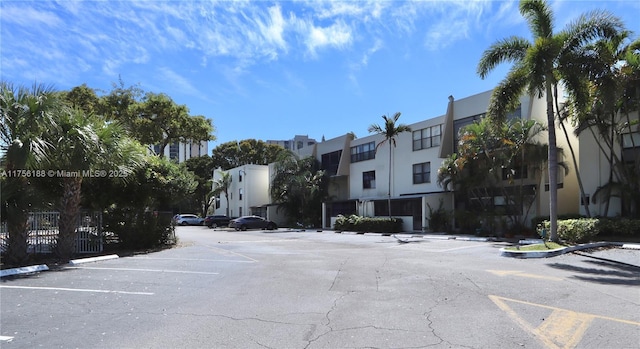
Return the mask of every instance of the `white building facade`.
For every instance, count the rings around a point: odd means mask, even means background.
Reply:
[[[459,129],[483,118],[489,105],[492,90],[457,100],[449,96],[445,114],[408,125],[412,131],[400,134],[396,139],[396,147],[389,147],[382,135],[375,134],[356,139],[352,133],[315,143],[304,152],[316,158],[330,178],[329,191],[330,200],[323,204],[322,228],[331,230],[337,216],[355,214],[368,217],[387,217],[389,213],[388,199],[391,199],[391,216],[403,218],[403,231],[430,231],[429,221],[431,212],[440,208],[452,213],[464,210],[469,203],[469,196],[441,188],[437,183],[437,172],[444,159],[456,151],[457,137]],[[588,203],[592,216],[605,213],[605,204],[581,199],[576,173],[580,172],[585,193],[587,198],[608,182],[609,165],[604,156],[598,153],[598,140],[587,134],[577,137],[569,130],[566,138],[559,125],[555,125],[557,146],[563,149],[563,155],[558,158],[568,166],[569,172],[559,169],[558,182],[558,214],[585,214],[584,205]],[[275,221],[287,221],[282,217],[278,217],[269,197],[269,185],[273,166],[246,165],[229,171],[233,178],[229,204],[230,215],[256,214]],[[536,177],[532,175],[524,179],[526,187],[537,197],[530,209],[522,213],[524,222],[529,222],[532,217],[549,215],[548,173],[546,169]],[[544,99],[522,96],[520,106],[507,117],[535,120],[546,126],[546,103]],[[635,162],[640,158],[640,132],[636,131],[625,136],[618,153]],[[617,216],[624,208],[625,202],[614,199],[606,205],[606,215]],[[227,211],[223,200],[216,214],[223,214]],[[547,131],[538,136],[541,143],[547,143]],[[571,147],[576,155],[577,167],[571,159]],[[501,205],[500,197],[491,197],[496,205]],[[637,120],[639,115],[636,111],[630,118]]]
[[[174,160],[179,163],[183,162],[190,158],[208,155],[208,141],[203,141],[201,142],[196,142],[172,143],[166,146],[164,150],[164,157],[169,159]],[[157,155],[160,151],[160,145],[155,145],[150,147],[149,151]]]
[[[244,165],[226,171],[231,177],[231,182],[228,191],[228,199],[223,192],[216,199],[214,214],[224,215],[228,214],[232,218],[248,215],[257,215],[267,218],[267,207],[270,201],[269,196],[269,166],[263,165]],[[221,168],[213,171],[213,178],[214,182],[221,177]]]

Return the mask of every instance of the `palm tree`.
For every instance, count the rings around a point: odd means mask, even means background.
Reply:
[[[228,192],[231,185],[232,178],[231,173],[222,170],[218,170],[219,175],[220,173],[220,178],[213,180],[213,189],[210,194],[210,195],[214,196],[218,196],[222,193],[224,193],[227,205],[226,206],[226,215],[229,216],[229,194]]]
[[[73,255],[75,248],[77,222],[82,194],[83,175],[93,173],[99,177],[109,176],[116,180],[126,180],[127,176],[143,163],[144,157],[144,148],[138,143],[125,136],[124,129],[116,122],[106,123],[103,119],[88,115],[80,109],[65,108],[56,117],[57,127],[49,131],[47,135],[54,150],[49,154],[48,159],[50,166],[69,174],[61,178],[63,191],[59,204],[60,217],[59,222],[59,232],[55,248],[55,252],[60,259],[66,261]]]
[[[605,12],[594,12],[584,15],[561,31],[553,34],[553,15],[546,1],[542,0],[521,0],[519,8],[528,23],[533,35],[531,42],[524,38],[514,36],[497,42],[484,52],[478,65],[477,71],[481,78],[485,78],[492,69],[502,62],[514,62],[507,76],[494,90],[488,111],[489,116],[500,122],[506,118],[506,114],[519,103],[519,98],[526,89],[530,96],[546,97],[546,105],[548,129],[548,159],[550,202],[550,240],[557,241],[557,178],[558,168],[555,123],[555,99],[559,97],[553,93],[561,79],[572,73],[563,68],[563,63],[576,58],[584,45],[596,39],[615,35],[623,26],[620,20]],[[569,92],[578,92],[571,89],[575,86],[568,85]]]
[[[287,155],[283,155],[275,165],[273,178],[271,182],[270,194],[273,199],[274,203],[279,204],[278,210],[283,210],[292,223],[304,224],[302,226],[320,226],[322,222],[322,202],[327,196],[327,183],[325,171],[321,170],[319,162],[312,156],[300,159],[292,153],[290,151]]]
[[[637,110],[640,102],[640,38],[629,44],[624,44],[629,40],[630,32],[623,31],[616,38],[601,40],[588,47],[592,60],[580,63],[577,68],[587,72],[588,76],[582,79],[587,80],[590,104],[577,113],[578,125],[575,130],[576,135],[589,131],[597,142],[602,155],[606,158],[609,164],[609,173],[608,182],[593,193],[594,201],[601,197],[606,204],[603,215],[607,217],[610,198],[614,195],[619,195],[626,204],[622,206],[631,210],[622,214],[637,212],[640,205],[640,158],[635,159],[635,166],[629,166],[633,159],[624,159],[620,156],[619,147],[625,134],[633,133],[633,125],[639,121],[630,118],[630,113]],[[628,141],[634,141],[631,136]]]
[[[392,118],[385,115],[381,115],[385,123],[381,126],[376,124],[369,125],[368,132],[384,136],[384,140],[376,145],[376,152],[378,147],[386,143],[389,143],[389,167],[388,198],[388,202],[389,218],[391,218],[391,195],[392,153],[392,147],[395,148],[396,144],[396,137],[405,132],[411,132],[411,128],[409,126],[402,124],[395,125],[402,113],[396,112]]]
[[[42,136],[46,131],[54,126],[53,116],[59,105],[55,92],[52,88],[39,85],[35,85],[30,89],[23,87],[16,87],[3,81],[0,85],[0,155],[2,159],[3,169],[9,174],[2,182],[2,210],[6,217],[9,235],[6,257],[7,264],[22,265],[28,258],[27,248],[28,244],[28,216],[34,194],[30,189],[30,181],[25,174],[16,171],[36,169],[45,158],[50,145]]]

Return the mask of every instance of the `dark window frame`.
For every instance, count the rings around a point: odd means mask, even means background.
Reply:
[[[375,140],[370,142],[366,143],[352,147],[350,149],[351,163],[353,163],[373,159],[375,159],[375,151],[376,153]]]
[[[422,162],[424,163],[412,164],[412,172],[413,184],[418,184],[431,183],[431,167],[430,162]]]
[[[363,189],[375,189],[376,187],[376,181],[375,183],[376,178],[375,174],[375,170],[373,171],[366,171],[362,173],[362,179]]]
[[[439,146],[442,142],[442,135],[443,125],[441,124],[428,127],[418,130],[412,132],[412,146],[414,151],[431,148]]]

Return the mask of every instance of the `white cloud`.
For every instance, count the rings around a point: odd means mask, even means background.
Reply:
[[[321,49],[326,47],[343,48],[350,44],[353,41],[351,28],[341,21],[338,21],[327,27],[320,27],[316,26],[311,22],[305,22],[303,26],[305,31],[305,43],[308,53],[315,58],[318,49]]]
[[[29,27],[37,26],[40,24],[50,27],[56,27],[63,24],[62,20],[54,13],[50,11],[42,10],[30,7],[25,8],[16,4],[15,6],[2,5],[2,21],[5,22],[14,23],[22,26]]]
[[[201,92],[186,78],[177,73],[168,67],[159,67],[158,70],[162,79],[173,86],[173,88],[181,93],[194,96],[203,100],[208,98]]]

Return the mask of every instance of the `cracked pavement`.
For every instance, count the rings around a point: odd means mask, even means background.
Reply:
[[[620,348],[634,345],[640,337],[640,299],[633,287],[640,273],[637,269],[610,270],[604,278],[593,280],[603,267],[571,254],[551,260],[517,260],[500,257],[498,244],[441,240],[410,244],[399,243],[394,237],[368,236],[308,232],[282,233],[213,231],[199,226],[178,229],[182,247],[150,254],[95,263],[87,266],[1,280],[1,336],[8,339],[0,344],[4,348],[62,347],[105,348],[489,348],[515,347],[536,348],[560,347],[602,348],[613,342]],[[578,314],[593,314],[594,325],[577,335],[574,328],[545,323],[567,313],[572,320]],[[535,328],[555,330],[550,336]],[[562,341],[566,338],[577,338],[576,342]]]

